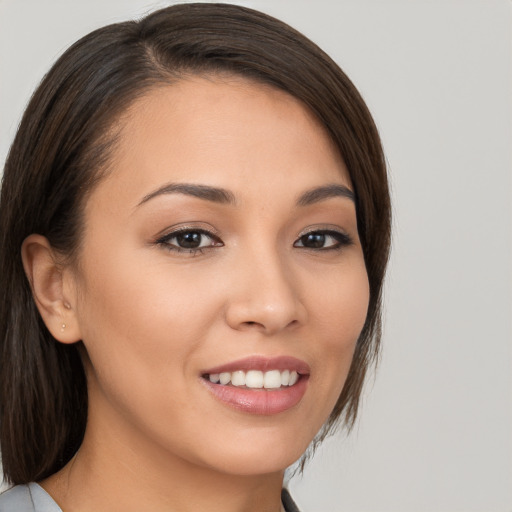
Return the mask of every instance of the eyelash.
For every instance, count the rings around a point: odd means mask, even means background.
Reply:
[[[200,228],[184,228],[165,235],[156,240],[157,244],[162,246],[169,251],[177,253],[187,253],[195,256],[201,254],[206,250],[216,247],[221,247],[224,245],[218,236],[207,230]],[[353,240],[349,235],[340,231],[321,229],[316,229],[300,235],[293,245],[295,247],[302,248],[313,251],[338,251],[352,244]],[[196,234],[201,236],[205,236],[211,239],[213,243],[204,247],[190,248],[179,247],[178,245],[169,242],[181,235]],[[331,237],[335,242],[332,246],[324,247],[308,247],[304,245],[304,239],[313,235],[318,236]],[[303,245],[296,245],[300,242]]]
[[[331,230],[327,229],[317,229],[305,233],[299,236],[298,240],[294,243],[294,247],[303,247],[310,250],[329,251],[340,250],[347,246],[352,245],[353,241],[351,237],[347,234],[340,231]],[[334,245],[327,247],[322,247],[318,248],[312,247],[307,247],[303,245],[296,245],[300,240],[313,235],[317,236],[319,235],[325,237],[330,237],[336,241]]]
[[[198,255],[203,253],[205,249],[209,249],[215,247],[219,247],[224,245],[219,237],[207,230],[200,228],[182,228],[182,229],[166,234],[157,240],[156,243],[164,247],[169,251],[177,253],[185,253],[194,255]],[[204,247],[190,248],[179,247],[175,244],[171,244],[170,241],[181,235],[185,235],[186,234],[198,234],[209,238],[216,243]]]

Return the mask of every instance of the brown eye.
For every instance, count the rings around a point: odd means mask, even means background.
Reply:
[[[222,242],[218,237],[207,231],[199,229],[184,229],[182,230],[170,233],[157,240],[157,243],[172,251],[180,252],[181,251],[185,251],[190,253],[199,252],[205,249],[221,246],[224,244]]]
[[[190,231],[191,232],[187,232],[181,233],[175,236],[176,243],[179,247],[189,249],[195,249],[201,247],[201,245],[205,236],[203,233]]]
[[[350,237],[344,233],[333,231],[313,231],[303,235],[294,243],[294,247],[301,247],[309,249],[327,250],[334,249],[338,249],[344,246],[350,245],[352,241]]]
[[[313,248],[320,248],[324,247],[326,239],[326,235],[322,233],[310,233],[305,235],[300,238],[301,245],[304,247]]]

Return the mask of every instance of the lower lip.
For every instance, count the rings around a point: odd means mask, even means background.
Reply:
[[[308,375],[301,375],[297,383],[290,387],[284,387],[276,390],[256,389],[251,389],[227,385],[214,384],[203,378],[202,380],[211,393],[222,402],[240,411],[253,414],[262,415],[272,415],[280,413],[292,408],[299,403],[306,391],[308,379]]]

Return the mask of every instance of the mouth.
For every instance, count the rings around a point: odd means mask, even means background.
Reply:
[[[247,371],[239,370],[232,372],[211,373],[202,376],[207,379],[212,383],[225,386],[242,387],[248,389],[271,389],[275,390],[292,386],[296,384],[300,377],[297,371],[286,369],[282,371],[276,369],[264,372],[259,370],[251,370]]]
[[[256,356],[237,361],[201,372],[202,381],[215,398],[229,406],[243,412],[262,415],[271,415],[280,413],[292,408],[300,402],[306,391],[310,370],[309,365],[303,361],[290,357],[267,358]]]

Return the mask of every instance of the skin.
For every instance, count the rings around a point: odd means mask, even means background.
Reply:
[[[41,314],[53,335],[64,344],[83,340],[89,392],[89,415],[84,444],[69,464],[41,484],[65,511],[184,511],[218,509],[225,511],[278,511],[284,469],[300,457],[331,412],[345,382],[355,345],[367,314],[368,282],[358,234],[354,201],[344,196],[328,197],[307,206],[297,206],[297,198],[312,188],[335,184],[352,188],[346,167],[320,124],[297,100],[280,91],[235,77],[195,77],[150,91],[127,111],[109,174],[96,187],[85,205],[85,228],[78,264],[61,268],[49,243],[37,234],[26,239],[23,249],[24,262]],[[201,381],[201,371],[252,355],[296,357],[308,363],[311,371],[306,393],[297,405],[284,412],[266,417],[238,411],[215,399]],[[224,188],[235,197],[236,206],[174,192],[147,196],[169,183],[192,183]],[[178,239],[157,240],[181,227],[211,231],[216,237],[202,237],[203,252],[173,251]],[[325,238],[325,248],[301,246],[303,234],[324,229],[344,233],[352,242],[341,246],[333,236]]]

